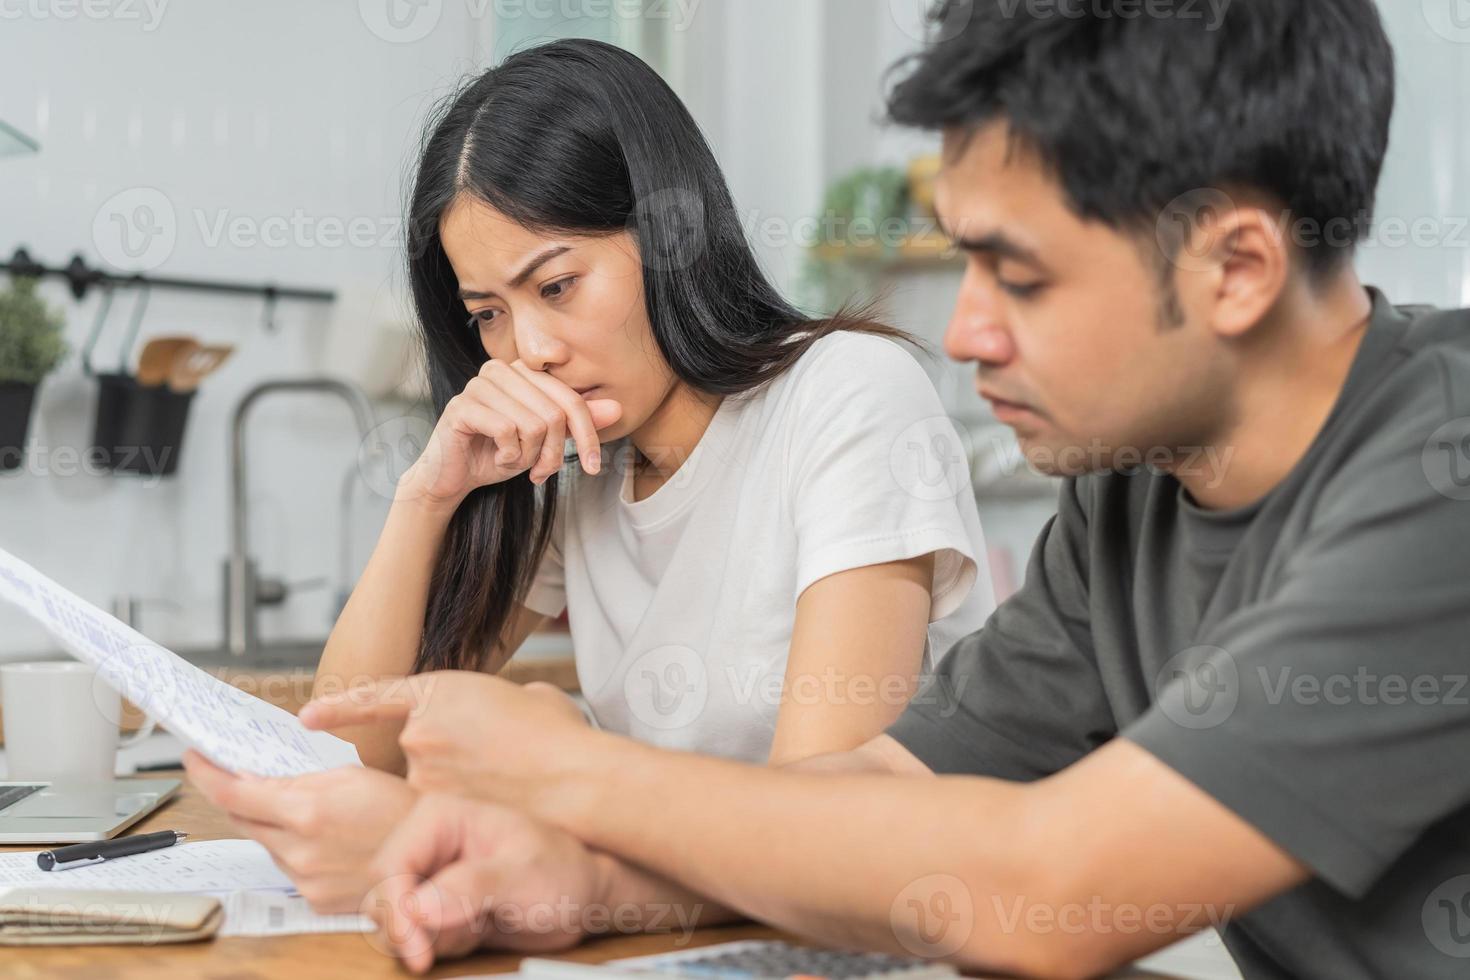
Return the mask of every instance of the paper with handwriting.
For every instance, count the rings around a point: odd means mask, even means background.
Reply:
[[[354,745],[327,733],[308,731],[293,714],[236,688],[193,665],[80,598],[0,548],[0,599],[11,601],[43,625],[74,656],[96,668],[99,677],[189,745],[228,770],[266,776],[286,776],[361,763]]]
[[[222,896],[241,890],[295,891],[291,881],[279,870],[264,847],[254,841],[234,839],[181,843],[167,848],[58,871],[43,871],[38,867],[36,857],[39,851],[0,852],[0,891],[14,887],[202,893]]]

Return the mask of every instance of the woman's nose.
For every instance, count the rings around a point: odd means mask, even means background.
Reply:
[[[517,357],[533,370],[543,371],[551,366],[564,363],[567,359],[569,352],[567,345],[542,328],[539,324],[521,318],[516,322],[515,337],[517,352]]]

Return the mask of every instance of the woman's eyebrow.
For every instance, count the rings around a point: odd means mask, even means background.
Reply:
[[[535,256],[507,283],[511,289],[519,288],[544,264],[561,255],[571,251],[571,246],[556,246],[543,251]],[[460,289],[457,294],[461,300],[477,300],[491,298],[497,294],[464,289]]]
[[[557,246],[546,250],[531,259],[521,271],[509,281],[509,285],[512,289],[520,287],[545,263],[571,250],[570,246]]]

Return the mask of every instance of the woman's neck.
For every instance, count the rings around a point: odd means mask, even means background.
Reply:
[[[701,393],[677,381],[666,398],[644,424],[629,436],[638,453],[639,475],[649,477],[659,486],[675,473],[694,451],[722,402],[722,396]]]

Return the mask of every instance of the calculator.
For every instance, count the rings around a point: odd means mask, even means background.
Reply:
[[[671,980],[685,977],[694,980],[787,980],[791,978],[812,978],[816,980],[867,980],[872,977],[887,980],[926,980],[957,977],[958,971],[948,964],[882,954],[798,946],[780,941],[751,940],[724,943],[682,951],[616,960],[597,966],[542,959],[523,959],[520,970],[524,976],[538,980],[591,980],[594,970],[603,978],[638,977],[647,980]]]

